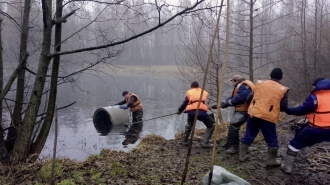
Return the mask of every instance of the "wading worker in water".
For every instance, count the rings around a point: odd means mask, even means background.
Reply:
[[[248,109],[248,105],[246,101],[247,96],[251,93],[254,88],[254,84],[251,81],[247,80],[240,75],[237,74],[232,77],[231,81],[234,88],[232,94],[232,96],[222,101],[220,105],[221,108],[226,108],[229,106],[233,106],[235,107],[235,111],[232,117],[230,122],[230,126],[228,131],[226,143],[222,146],[226,149],[225,153],[232,154],[238,152],[239,144],[239,131],[241,126],[247,121],[248,117],[247,111]],[[217,104],[211,107],[216,110],[217,106]]]
[[[305,102],[298,106],[297,107],[289,108],[286,111],[287,114],[300,116],[301,115],[306,115],[308,122],[306,126],[298,133],[294,137],[290,142],[288,146],[285,158],[283,163],[280,168],[287,173],[291,173],[293,169],[293,164],[298,153],[302,148],[326,141],[330,141],[330,79],[319,78],[314,81],[312,85],[315,87],[312,91],[310,95],[306,98]]]
[[[199,86],[198,82],[194,81],[191,84],[191,88],[186,92],[186,96],[185,99],[182,104],[179,108],[177,112],[178,115],[182,113],[184,110],[188,114],[187,123],[185,126],[185,131],[184,135],[183,144],[188,147],[188,141],[192,128],[195,115],[196,111],[199,101],[202,90]],[[210,142],[211,137],[212,137],[215,125],[214,126],[214,121],[209,114],[207,114],[208,109],[205,103],[206,99],[208,95],[208,92],[204,90],[200,105],[198,114],[197,119],[202,122],[204,123],[207,128],[204,138],[204,140],[202,143],[202,147],[207,148],[209,148],[213,146]]]
[[[245,162],[248,148],[253,142],[260,130],[261,130],[265,140],[268,146],[268,155],[267,166],[281,166],[281,161],[277,159],[278,147],[278,138],[276,130],[276,125],[279,120],[280,111],[286,111],[288,104],[288,94],[289,88],[284,86],[279,83],[282,78],[283,73],[280,68],[274,68],[270,74],[271,80],[259,81],[257,82],[253,91],[247,98],[247,103],[250,103],[248,110],[249,117],[247,121],[245,134],[241,140],[241,143],[239,147],[239,160]]]
[[[130,109],[132,113],[132,123],[138,122],[140,123],[133,124],[132,127],[134,127],[138,129],[142,129],[143,125],[142,121],[143,117],[143,106],[141,102],[139,97],[135,94],[127,91],[123,91],[122,96],[126,97],[125,98],[124,100],[114,105],[121,105],[120,108],[122,109],[126,109],[130,108]],[[123,104],[127,104],[126,106]]]

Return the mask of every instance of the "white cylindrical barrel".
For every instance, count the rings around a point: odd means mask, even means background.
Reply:
[[[129,121],[129,112],[122,109],[118,106],[109,106],[107,107],[103,107],[99,108],[94,112],[93,119],[94,125],[102,125],[106,124],[110,125],[115,124],[119,124],[128,123]]]

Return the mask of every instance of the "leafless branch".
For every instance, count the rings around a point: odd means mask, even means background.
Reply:
[[[201,1],[197,1],[194,5],[183,10],[177,13],[165,21],[152,28],[141,33],[130,37],[121,41],[111,43],[94,47],[90,47],[74,50],[69,51],[57,52],[50,54],[49,57],[53,57],[57,55],[65,55],[74,53],[78,53],[86,51],[90,51],[94,50],[101,49],[118,45],[122,44],[137,38],[147,34],[165,25],[171,21],[178,16],[182,15],[191,10],[192,10],[200,4],[206,0],[199,0]]]
[[[58,19],[54,19],[53,22],[53,24],[56,24],[66,22],[68,17],[69,17],[75,13],[78,9],[76,9],[74,10],[62,17]]]

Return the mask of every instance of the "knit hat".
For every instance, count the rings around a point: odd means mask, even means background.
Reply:
[[[122,94],[122,96],[126,96],[124,95],[128,94],[128,91],[123,91]]]
[[[242,79],[243,77],[241,75],[237,74],[235,75],[233,75],[231,80],[229,81],[235,81],[236,82]]]
[[[191,88],[198,88],[199,86],[198,82],[197,81],[193,81],[191,84]]]
[[[270,76],[273,80],[274,79],[281,80],[283,75],[282,69],[280,68],[275,68],[271,71]]]
[[[316,86],[318,82],[319,82],[325,79],[325,78],[320,77],[316,79],[315,79],[313,83],[312,82],[312,86]]]

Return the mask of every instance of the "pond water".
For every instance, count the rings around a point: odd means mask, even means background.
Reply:
[[[144,106],[144,120],[152,120],[144,122],[143,129],[140,135],[140,138],[150,134],[155,134],[160,135],[167,139],[174,139],[176,133],[184,130],[184,126],[186,122],[186,114],[166,116],[158,119],[152,119],[170,114],[175,113],[184,99],[187,86],[185,86],[178,80],[174,78],[157,78],[153,76],[107,76],[83,75],[79,80],[79,86],[74,86],[71,84],[63,85],[59,87],[57,106],[61,107],[71,103],[77,101],[74,105],[68,108],[58,111],[58,123],[59,125],[57,147],[57,157],[63,157],[78,160],[83,160],[92,154],[98,154],[103,148],[121,151],[130,151],[142,140],[138,139],[134,144],[123,145],[122,143],[125,139],[123,132],[126,128],[121,125],[116,126],[106,135],[98,133],[95,128],[93,122],[93,114],[98,108],[112,105],[124,99],[121,95],[122,91],[126,90],[136,93],[141,99]],[[43,157],[48,157],[52,156],[54,141],[54,125],[50,131],[48,139],[41,155]],[[204,127],[203,123],[197,122],[197,128]],[[224,116],[229,118],[230,113],[226,112]]]

